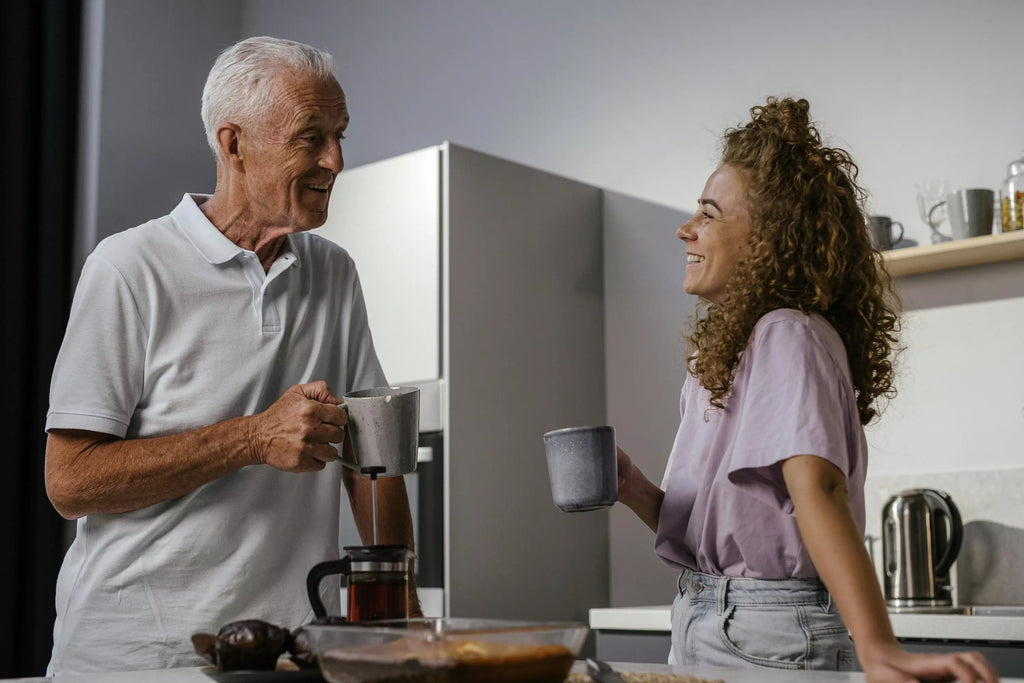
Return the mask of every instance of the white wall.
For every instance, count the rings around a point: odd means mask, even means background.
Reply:
[[[1024,261],[1014,261],[906,277],[898,281],[905,305],[903,342],[906,347],[898,362],[900,394],[888,407],[881,420],[867,431],[872,459],[868,474],[967,471],[1024,467],[1021,448],[1024,443]]]
[[[904,221],[909,239],[927,244],[927,229],[917,216],[916,183],[943,180],[954,186],[998,187],[1007,166],[1024,148],[1024,91],[1015,86],[1014,52],[1024,20],[1024,4],[1013,0],[862,0],[805,0],[700,2],[676,0],[242,0],[241,35],[268,33],[313,43],[334,53],[353,117],[344,149],[348,165],[358,165],[448,140],[681,211],[691,208],[715,162],[719,134],[770,93],[807,97],[827,139],[852,151],[871,196],[869,210]],[[909,304],[902,395],[868,436],[873,447],[872,471],[929,471],[987,469],[1017,465],[1024,428],[1024,263],[907,278],[903,285]],[[636,547],[635,528],[618,525],[612,515],[612,549],[626,549],[612,564],[612,603],[666,602],[671,595],[654,560]],[[151,173],[169,153],[126,154],[106,176],[127,180],[100,188],[106,199],[137,216],[164,213],[167,202],[144,200],[128,191],[134,174]],[[193,64],[168,53],[146,67],[149,77],[159,72],[164,89],[193,102],[212,57],[207,40],[198,46]],[[179,119],[139,102],[124,90],[112,103],[124,125],[110,134],[155,132]],[[636,227],[667,232],[665,243],[643,238],[640,249],[652,248],[652,286],[672,287],[678,265],[658,250],[682,249],[671,238],[672,225]],[[645,398],[623,417],[619,430],[660,432],[643,438],[652,443],[670,444],[673,417],[640,418]],[[637,377],[679,372],[670,342],[659,354],[641,356]],[[118,2],[117,8],[174,7],[194,23],[208,22],[209,3]],[[119,26],[137,42],[164,40],[162,27],[149,20],[127,20]],[[684,325],[685,315],[676,306],[658,303],[671,329]],[[202,144],[197,124],[182,134],[181,143]],[[655,479],[663,453],[643,454]],[[164,188],[173,196],[199,187]]]

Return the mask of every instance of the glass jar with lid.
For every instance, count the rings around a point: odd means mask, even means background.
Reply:
[[[1007,171],[1007,177],[1001,188],[1000,195],[1001,217],[1001,232],[1024,229],[1024,157],[1009,163]]]

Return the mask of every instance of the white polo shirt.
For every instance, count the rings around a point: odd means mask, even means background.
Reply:
[[[337,397],[349,390],[387,384],[373,348],[356,267],[344,249],[313,234],[289,234],[268,273],[255,255],[230,242],[197,207],[208,197],[187,194],[171,214],[105,239],[87,259],[75,295],[67,330],[53,373],[46,429],[84,429],[132,439],[179,433],[228,419],[262,412],[294,384],[324,379]],[[128,513],[89,515],[77,521],[77,535],[64,560],[57,583],[53,656],[48,673],[202,665],[189,640],[193,632],[214,632],[230,621],[256,617],[292,629],[313,618],[305,588],[306,573],[315,563],[338,557],[341,466],[334,462],[321,472],[290,475],[267,466],[249,466],[201,487],[180,498]],[[337,581],[323,581],[322,592],[329,610],[338,613]]]

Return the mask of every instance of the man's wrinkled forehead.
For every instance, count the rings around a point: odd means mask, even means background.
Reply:
[[[317,127],[323,125],[334,127],[347,128],[350,118],[345,102],[342,100],[339,106],[315,106],[299,110],[293,120],[296,127]]]
[[[290,78],[282,78],[274,98],[278,116],[283,115],[289,125],[300,127],[314,125],[318,126],[325,125],[332,127],[347,127],[350,118],[345,93],[333,77],[328,80],[305,77],[292,73]]]

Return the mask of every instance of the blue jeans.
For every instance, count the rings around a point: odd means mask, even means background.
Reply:
[[[672,607],[672,643],[668,664],[689,665],[760,667],[788,670],[854,671],[854,648],[847,629],[832,603],[830,594],[819,579],[768,580],[722,577],[684,570],[677,581],[679,590]]]

